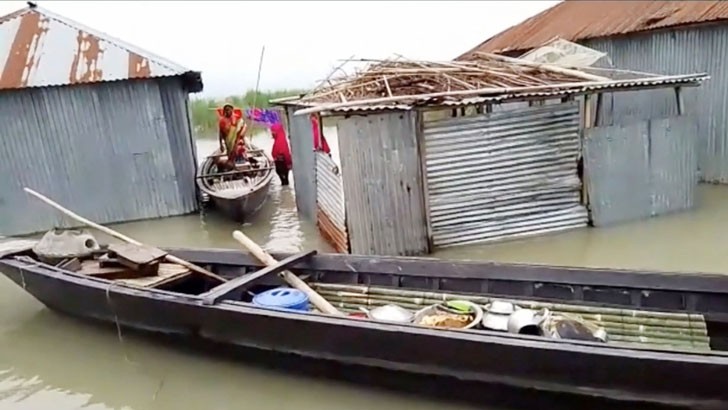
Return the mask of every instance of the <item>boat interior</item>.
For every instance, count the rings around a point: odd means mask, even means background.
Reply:
[[[468,262],[451,262],[422,258],[377,258],[335,254],[318,256],[314,250],[293,255],[273,255],[279,260],[267,266],[246,253],[223,250],[163,250],[141,246],[110,245],[96,248],[83,255],[66,258],[40,257],[32,248],[5,255],[4,258],[35,259],[64,270],[124,285],[197,296],[207,305],[223,302],[248,303],[271,308],[315,312],[320,310],[306,299],[303,307],[264,305],[256,300],[283,288],[298,292],[284,276],[291,272],[342,313],[358,320],[394,321],[438,328],[479,330],[487,332],[505,332],[565,339],[574,339],[654,349],[701,352],[728,350],[728,327],[720,315],[704,315],[688,306],[686,300],[698,306],[702,303],[683,290],[662,290],[642,289],[626,282],[609,284],[611,273],[595,276],[585,271],[572,271],[573,283],[565,283],[557,270],[545,271],[539,280],[525,267]],[[202,275],[179,263],[170,263],[164,257],[170,253],[215,274]]]
[[[246,161],[235,163],[233,169],[220,169],[217,164],[219,158],[224,155],[216,154],[208,158],[203,164],[198,180],[200,184],[205,190],[218,192],[233,191],[248,191],[264,182],[271,174],[273,170],[272,163],[263,150],[250,146],[246,152]]]

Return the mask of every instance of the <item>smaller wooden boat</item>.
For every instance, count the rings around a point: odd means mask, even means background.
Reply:
[[[204,161],[197,177],[197,183],[202,193],[208,196],[216,208],[230,218],[238,222],[243,222],[262,208],[266,200],[274,169],[272,160],[260,149],[250,144],[246,154],[246,160],[243,164],[237,163],[233,171],[222,171],[218,169],[217,160],[224,155],[218,150]]]

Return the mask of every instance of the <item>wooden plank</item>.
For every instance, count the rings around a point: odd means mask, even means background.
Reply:
[[[77,272],[85,275],[92,276],[120,275],[122,275],[128,272],[128,268],[124,267],[101,267],[99,262],[95,260],[86,260],[81,263],[81,268]]]
[[[60,269],[67,270],[72,272],[76,272],[80,270],[82,266],[82,265],[81,261],[77,258],[72,258],[63,261],[56,266]]]
[[[109,251],[117,255],[120,263],[124,264],[124,259],[134,265],[144,265],[160,260],[166,256],[167,252],[157,248],[145,245],[139,245],[127,243],[122,243],[120,244],[113,244],[109,245]],[[134,268],[134,266],[129,267]]]
[[[282,272],[286,270],[293,264],[311,257],[317,253],[315,250],[313,250],[292,255],[274,265],[265,267],[251,274],[239,277],[222,284],[200,295],[203,300],[203,304],[210,305],[217,303],[224,298],[235,292],[241,288],[267,275]]]
[[[154,276],[149,276],[136,278],[118,279],[117,282],[136,287],[148,288],[157,287],[170,282],[181,279],[192,274],[192,272],[187,268],[181,265],[166,263],[161,263],[160,265],[158,274]]]
[[[196,176],[197,179],[202,179],[218,177],[231,176],[248,174],[266,171],[274,169],[271,167],[265,167],[263,168],[258,168],[246,170],[229,171],[220,173],[216,173],[203,175]]]

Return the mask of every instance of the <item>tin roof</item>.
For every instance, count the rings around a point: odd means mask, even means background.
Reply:
[[[511,51],[524,51],[541,46],[557,38],[572,41],[626,34],[699,23],[712,22],[728,19],[728,2],[724,1],[584,1],[566,0],[549,9],[542,12],[492,37],[458,58],[462,58],[475,51],[497,53],[505,53]]]
[[[170,61],[44,9],[32,5],[0,18],[0,89],[11,89],[78,84],[122,80],[196,74],[192,81],[200,83],[192,91],[201,91],[199,74]]]

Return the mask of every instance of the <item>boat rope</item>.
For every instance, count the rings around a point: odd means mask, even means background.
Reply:
[[[155,376],[151,372],[146,370],[141,363],[135,361],[130,359],[126,347],[122,333],[122,328],[111,298],[111,290],[113,286],[121,282],[119,282],[112,280],[106,288],[105,293],[107,304],[114,318],[114,322],[117,330],[117,335],[123,351],[125,361],[150,375]],[[159,381],[157,387],[152,396],[152,401],[155,401],[164,386],[165,381],[165,377],[158,377]]]
[[[117,336],[121,345],[125,361],[129,364],[134,366],[151,376],[160,379],[155,391],[152,396],[152,401],[156,400],[164,385],[166,376],[160,377],[145,369],[142,364],[130,359],[125,345],[120,322],[111,298],[111,290],[113,286],[122,283],[115,281],[110,281],[109,286],[106,287],[105,292],[106,300],[109,308],[114,318],[114,322],[117,330]],[[29,267],[38,267],[60,273],[65,274],[63,270],[56,267],[46,264],[25,256],[16,256],[14,259],[25,264]],[[27,287],[24,274],[25,270],[25,266],[17,266],[20,273],[22,287],[25,291]]]

